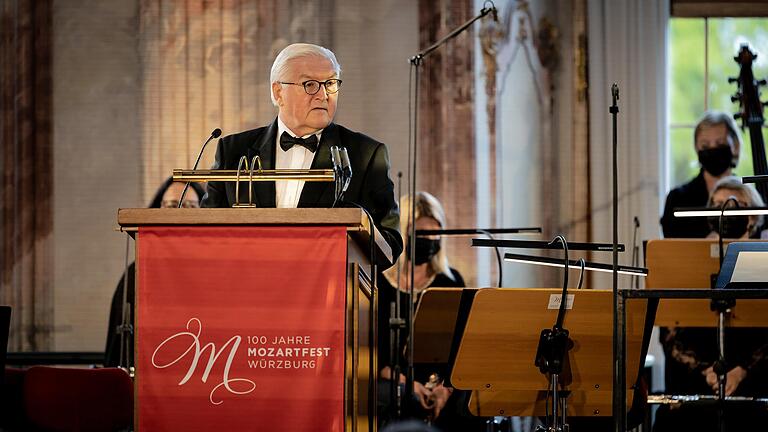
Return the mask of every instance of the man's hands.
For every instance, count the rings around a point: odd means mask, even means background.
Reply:
[[[737,366],[729,371],[726,376],[726,385],[725,392],[726,396],[732,395],[742,380],[747,376],[747,372],[744,368]],[[705,377],[707,384],[712,388],[715,393],[718,392],[719,387],[718,376],[714,371],[712,366],[701,372]]]

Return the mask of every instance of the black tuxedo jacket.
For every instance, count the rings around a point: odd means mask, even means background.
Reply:
[[[365,135],[350,130],[331,122],[323,131],[311,168],[316,169],[333,169],[329,150],[333,145],[347,148],[353,175],[344,197],[345,201],[359,204],[370,213],[379,229],[392,249],[393,259],[397,259],[403,248],[402,239],[399,232],[399,213],[394,194],[394,186],[389,176],[390,165],[386,146]],[[251,161],[256,154],[260,157],[263,169],[274,169],[277,134],[278,127],[276,119],[271,125],[227,136],[219,140],[213,169],[237,169],[240,158],[244,155]],[[334,199],[334,182],[305,182],[297,207],[302,208],[332,207]],[[235,201],[235,184],[230,182],[209,182],[206,193],[202,200],[201,207],[231,207]],[[253,182],[253,198],[257,206],[267,208],[276,206],[275,182]],[[240,186],[240,202],[248,202],[248,189]]]

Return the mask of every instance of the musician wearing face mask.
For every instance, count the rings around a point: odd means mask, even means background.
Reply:
[[[379,280],[379,351],[379,420],[384,421],[391,417],[390,394],[392,374],[390,354],[390,333],[388,325],[390,317],[390,304],[398,299],[403,317],[407,319],[406,309],[411,298],[408,292],[411,261],[415,264],[414,283],[414,303],[428,287],[460,288],[465,286],[464,280],[457,270],[450,267],[442,238],[438,236],[417,237],[415,241],[415,254],[411,256],[411,242],[408,218],[411,213],[410,196],[405,196],[400,199],[401,213],[401,231],[405,245],[405,252],[400,258],[397,265],[383,272]],[[446,371],[421,370],[418,366],[415,371],[414,393],[415,401],[403,401],[405,416],[432,420],[443,432],[482,430],[484,422],[476,417],[469,417],[464,394],[442,384]],[[438,230],[446,228],[445,213],[439,201],[428,192],[417,192],[415,202],[415,230]],[[404,349],[407,341],[407,332],[403,331],[395,349],[400,358],[401,368],[405,371]],[[396,379],[403,385],[406,377],[401,373]]]
[[[699,175],[687,183],[672,190],[667,196],[663,215],[661,221],[664,238],[704,238],[711,232],[708,222],[702,218],[689,219],[685,218],[675,218],[673,214],[675,208],[686,207],[702,207],[707,205],[709,197],[716,184],[720,179],[731,175],[738,162],[741,144],[741,139],[735,123],[729,114],[719,112],[709,111],[703,115],[696,127],[694,133],[694,143],[701,169]]]
[[[671,328],[661,327],[660,339],[665,355],[665,392],[669,394],[693,395],[697,394],[714,395],[718,390],[718,378],[712,366],[719,356],[716,343],[716,330],[712,328]],[[725,357],[727,361],[726,396],[738,396],[763,397],[768,396],[768,331],[761,328],[726,328]],[[716,410],[692,406],[683,406],[678,409],[658,408],[654,432],[686,430],[707,431],[718,431]],[[738,177],[728,176],[716,181],[706,207],[719,209],[727,202],[727,208],[737,207],[734,198],[740,207],[764,206],[763,200],[754,188],[741,182]],[[722,218],[722,235],[724,239],[744,240],[759,237],[759,229],[763,222],[763,216],[728,216]],[[747,430],[758,424],[764,425],[768,418],[768,411],[738,406],[730,409],[726,422],[726,431]],[[708,238],[719,238],[719,216],[707,217],[710,232]]]
[[[731,176],[722,178],[716,183],[709,200],[707,207],[720,209],[732,196],[736,201],[734,204],[733,199],[727,204],[727,208],[743,207],[763,207],[764,203],[758,192],[753,188],[742,183],[739,178]],[[740,216],[730,216],[722,218],[722,233],[724,239],[741,239],[760,238],[760,229],[763,225],[764,216],[760,215]],[[720,220],[719,216],[711,216],[707,218],[711,231],[707,237],[717,239]]]

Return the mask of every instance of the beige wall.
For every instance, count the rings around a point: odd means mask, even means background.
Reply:
[[[53,26],[54,42],[53,65],[54,212],[55,320],[54,346],[56,350],[103,350],[110,300],[123,266],[124,248],[123,236],[115,231],[117,208],[142,205],[138,200],[140,165],[138,143],[139,119],[138,112],[140,92],[138,54],[136,49],[137,9],[136,2],[120,0],[87,1],[83,0],[54,1]]]
[[[104,349],[110,301],[124,264],[125,235],[115,232],[117,207],[145,207],[141,194],[142,165],[140,145],[142,84],[138,34],[138,0],[60,0],[54,2],[53,32],[54,36],[54,137],[55,323],[54,345],[56,350],[98,351]],[[408,58],[417,51],[417,2],[406,0],[337,0],[333,30],[334,48],[344,69],[344,92],[337,118],[339,123],[368,134],[388,144],[393,164],[393,180],[397,171],[406,169]]]

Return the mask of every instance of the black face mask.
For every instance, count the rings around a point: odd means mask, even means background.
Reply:
[[[417,237],[415,244],[415,259],[413,260],[415,265],[420,265],[428,262],[440,251],[440,240],[435,240],[421,237]],[[405,249],[406,257],[409,261],[411,258],[411,253],[410,240]]]
[[[749,227],[749,216],[731,216],[723,217],[722,238],[735,239],[742,237],[747,231]],[[711,229],[715,232],[718,232],[719,216],[709,216],[707,219]]]
[[[730,145],[721,145],[716,147],[706,149],[698,151],[698,159],[705,171],[709,172],[713,176],[717,177],[724,173],[728,168],[732,167],[733,155]]]

